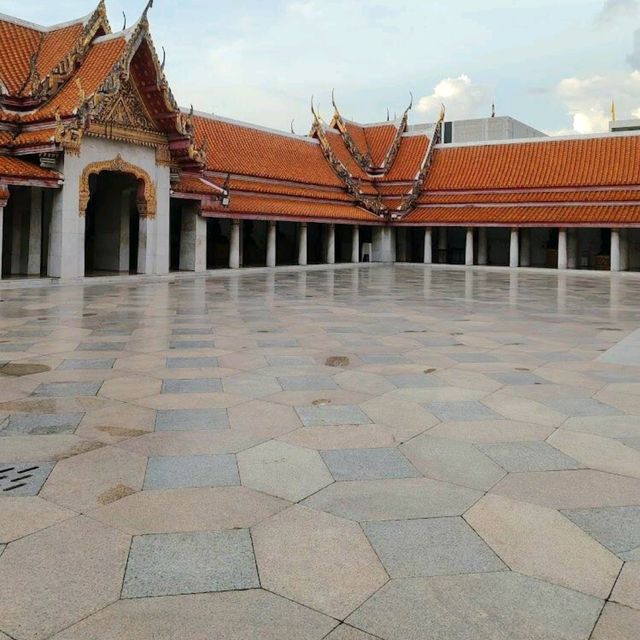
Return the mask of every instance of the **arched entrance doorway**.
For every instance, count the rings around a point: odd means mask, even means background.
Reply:
[[[113,273],[146,273],[144,266],[140,268],[146,256],[146,226],[141,223],[147,219],[155,217],[156,207],[155,189],[148,174],[140,169],[125,162],[118,156],[114,161],[89,165],[83,172],[80,189],[80,214],[85,216],[85,275],[101,275]]]

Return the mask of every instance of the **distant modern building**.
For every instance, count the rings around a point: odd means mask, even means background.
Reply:
[[[635,130],[555,139],[509,117],[449,122],[443,117],[434,125],[409,126],[410,105],[397,120],[366,125],[344,119],[337,106],[329,123],[314,112],[310,134],[298,135],[178,108],[150,35],[147,5],[140,19],[123,32],[112,32],[103,0],[93,12],[84,18],[50,28],[0,15],[0,272],[3,277],[38,276],[67,279],[110,273],[166,274],[170,271],[203,272],[212,268],[357,262],[367,255],[373,262],[405,262],[640,271],[640,134]]]
[[[611,121],[609,124],[609,131],[613,133],[618,132],[634,132],[632,131],[640,132],[640,119],[632,119],[630,120],[621,120]]]
[[[508,116],[491,117],[461,120],[445,121],[443,125],[442,144],[454,144],[473,143],[547,137],[546,134],[520,121]],[[422,124],[409,126],[409,131],[431,133],[435,125],[431,124]]]

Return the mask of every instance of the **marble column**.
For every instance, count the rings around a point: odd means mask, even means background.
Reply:
[[[559,229],[558,236],[558,264],[557,268],[560,270],[566,270],[568,267],[568,250],[567,233],[567,229],[565,228],[563,229]]]
[[[395,262],[396,258],[395,232],[395,228],[386,226],[382,227],[374,227],[372,237],[373,251],[372,262],[391,263]]]
[[[474,266],[474,235],[473,228],[469,227],[466,231],[465,254],[465,266]]]
[[[478,265],[486,266],[488,263],[488,231],[487,227],[480,227],[478,230]]]
[[[610,262],[610,268],[612,272],[617,272],[621,270],[621,250],[620,229],[614,228],[611,231]]]
[[[519,245],[519,230],[516,228],[512,228],[510,235],[510,258],[509,265],[512,269],[520,266]]]
[[[620,231],[620,271],[627,271],[629,268],[629,229],[623,228]]]
[[[520,234],[521,238],[520,251],[520,265],[523,267],[531,267],[531,229],[525,228],[527,229],[522,228]]]
[[[359,263],[360,259],[359,250],[360,252],[360,241],[359,226],[354,224],[352,231],[352,241],[351,262],[355,264]]]
[[[41,272],[42,233],[43,193],[43,188],[31,188],[31,194],[28,243],[27,270],[27,275],[32,275],[39,276]]]
[[[424,256],[423,260],[424,264],[431,265],[433,261],[432,248],[432,228],[427,226],[424,230]]]
[[[578,269],[578,230],[574,228],[567,230],[567,269]]]
[[[179,267],[181,271],[185,271],[202,272],[206,271],[207,261],[207,220],[200,215],[200,206],[196,203],[183,204],[180,250],[180,262]]]
[[[335,264],[335,224],[330,224],[326,226],[326,260],[325,260],[327,264]]]
[[[132,194],[131,190],[123,190],[121,194],[120,213],[119,241],[118,254],[118,272],[130,272],[130,216],[131,200]]]
[[[3,259],[2,261],[3,249],[3,230],[4,214],[4,210],[7,204],[9,197],[9,193],[8,188],[0,184],[0,279],[3,275],[2,271],[2,267]]]
[[[302,266],[306,266],[308,263],[308,228],[307,223],[298,223],[298,265]]]
[[[438,233],[438,262],[441,264],[447,264],[447,227],[440,227]]]
[[[154,265],[155,264],[157,233],[157,218],[151,218],[150,216],[140,215],[139,222],[138,264],[137,269],[137,274],[151,274],[155,273]]]
[[[229,269],[240,269],[240,232],[241,220],[231,220],[230,237]]]
[[[277,224],[274,220],[267,223],[267,244],[266,267],[275,267],[277,258]]]

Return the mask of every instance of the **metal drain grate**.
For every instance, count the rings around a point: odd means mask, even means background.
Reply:
[[[0,496],[34,496],[38,494],[42,486],[53,468],[54,463],[0,463]]]

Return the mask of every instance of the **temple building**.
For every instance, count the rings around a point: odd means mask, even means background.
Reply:
[[[112,33],[102,0],[88,17],[47,28],[0,14],[0,203],[1,277],[46,277],[66,279],[117,273],[164,274],[174,271],[202,272],[209,269],[372,261],[640,271],[640,131],[634,130],[571,138],[535,137],[462,143],[448,135],[445,114],[432,126],[409,126],[411,104],[399,119],[364,125],[344,119],[335,103],[331,122],[323,121],[312,105],[313,125],[309,135],[289,134],[177,107],[149,32],[148,6],[133,27]]]

